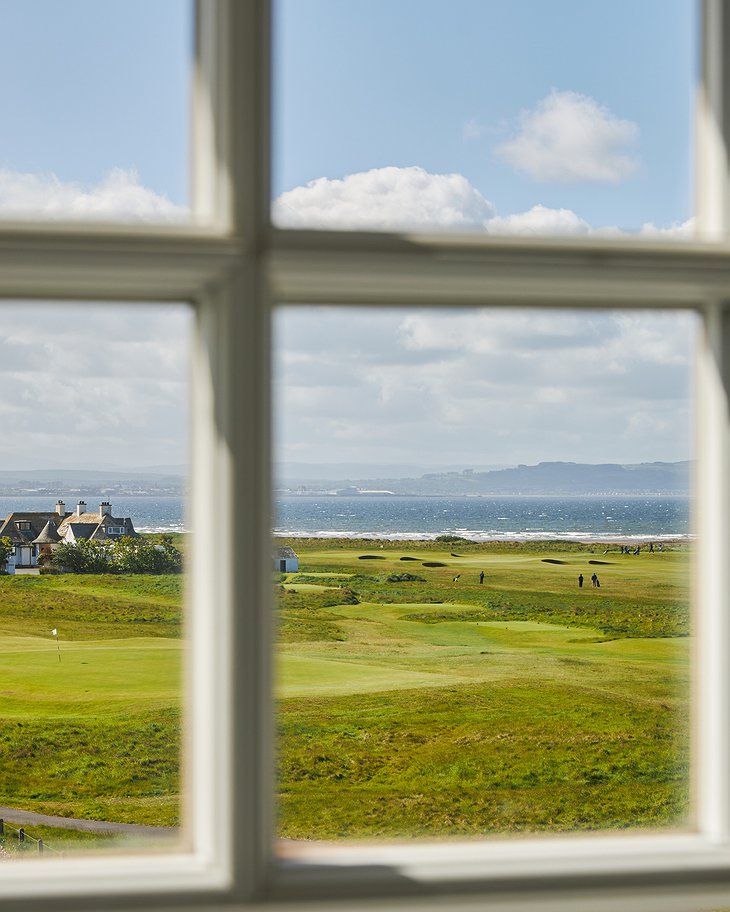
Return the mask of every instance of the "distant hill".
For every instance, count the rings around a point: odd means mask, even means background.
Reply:
[[[449,493],[538,494],[648,493],[685,494],[689,492],[690,462],[672,463],[655,462],[630,465],[610,464],[588,464],[564,462],[545,462],[531,466],[525,465],[489,472],[455,476],[449,475],[426,475],[420,480]]]
[[[329,481],[331,489],[359,488],[388,490],[396,494],[429,495],[521,495],[658,494],[685,494],[689,493],[691,462],[685,461],[672,463],[660,462],[633,464],[590,464],[566,462],[549,462],[483,471],[472,470],[429,472],[417,478],[371,477],[346,479],[346,486],[340,477],[326,480],[309,485],[300,485],[296,490],[303,494],[309,489],[327,490]]]

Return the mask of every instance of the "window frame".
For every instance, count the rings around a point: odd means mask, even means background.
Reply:
[[[270,0],[198,0],[194,98],[194,221],[178,226],[0,223],[0,297],[19,299],[89,300],[114,306],[119,300],[190,302],[197,314],[192,359],[192,528],[216,528],[216,536],[192,536],[188,591],[188,636],[193,646],[187,669],[185,779],[186,819],[196,821],[181,852],[149,856],[49,859],[0,867],[0,908],[32,908],[120,909],[234,906],[263,910],[330,901],[334,908],[571,910],[685,909],[730,904],[730,535],[730,307],[730,187],[727,149],[730,112],[730,8],[720,0],[703,0],[703,80],[698,103],[698,216],[703,240],[665,243],[656,240],[495,238],[273,229],[269,220]],[[274,838],[273,596],[270,584],[270,317],[274,303],[441,307],[456,306],[692,308],[704,318],[697,356],[697,454],[695,527],[703,545],[694,558],[696,623],[693,770],[696,816],[693,832],[647,833],[319,849],[291,858],[277,857]]]

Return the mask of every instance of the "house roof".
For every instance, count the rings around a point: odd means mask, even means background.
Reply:
[[[275,548],[275,558],[292,558],[296,559],[297,556],[293,549],[289,546],[283,546]]]
[[[73,524],[73,535],[76,540],[81,539],[91,539],[98,527],[98,523],[87,523],[77,522]]]
[[[85,512],[79,516],[73,513],[65,517],[59,527],[60,534],[64,535],[69,525],[73,527],[74,537],[91,537],[85,533],[81,534],[77,531],[80,527],[91,526],[100,533],[94,536],[96,539],[106,538],[105,527],[109,526],[118,527],[123,527],[127,536],[138,537],[130,517],[122,518],[96,512]]]
[[[38,537],[34,539],[33,544],[54,544],[59,543],[61,539],[57,531],[56,526],[53,520],[49,520],[45,525]]]
[[[14,511],[8,515],[0,525],[0,537],[8,537],[14,544],[32,544],[48,522],[55,524],[63,518],[55,512],[36,512]],[[29,523],[29,529],[25,530],[18,529],[17,523]]]

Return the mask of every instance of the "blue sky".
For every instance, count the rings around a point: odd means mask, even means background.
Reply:
[[[273,213],[280,225],[534,233],[638,233],[685,237],[692,229],[691,131],[696,61],[695,4],[687,0],[449,0],[275,0]],[[276,458],[312,462],[345,461],[454,463],[533,462],[551,458],[599,462],[688,457],[692,319],[678,314],[664,319],[617,312],[536,320],[529,314],[472,314],[335,312],[315,309],[281,312],[276,324]],[[192,5],[188,0],[126,0],[122,6],[94,0],[0,0],[0,215],[156,220],[184,220],[188,203]],[[88,464],[133,461],[136,465],[184,462],[186,453],[188,315],[183,307],[138,306],[108,313],[100,307],[52,310],[10,304],[0,335],[0,409],[4,430],[0,467]]]
[[[0,169],[44,175],[53,174],[61,181],[95,186],[113,169],[136,170],[142,185],[181,207],[189,200],[188,157],[190,120],[189,85],[193,49],[192,6],[188,0],[126,0],[121,4],[84,0],[22,0],[1,0],[0,7],[0,108],[3,117],[0,135]]]
[[[274,196],[318,178],[339,178],[377,168],[418,166],[433,175],[454,172],[464,176],[504,216],[529,209],[535,205],[570,209],[595,228],[609,226],[636,230],[649,221],[660,227],[687,220],[692,215],[691,142],[696,63],[696,5],[690,0],[539,0],[455,0],[446,4],[431,0],[278,0],[276,21],[275,71]],[[532,110],[553,91],[587,97],[610,116],[635,126],[635,137],[624,145],[635,166],[621,181],[536,181],[495,152],[519,131],[520,113]]]
[[[107,218],[179,218],[189,199],[189,84],[192,53],[192,7],[187,0],[126,0],[123,5],[87,0],[5,0],[0,3],[0,213]],[[186,306],[117,306],[0,303],[0,416],[3,427],[0,469],[178,464],[187,462],[188,340],[192,322]]]
[[[277,0],[274,77],[274,216],[280,225],[338,228],[467,230],[494,233],[638,233],[685,237],[692,227],[692,138],[696,64],[696,6],[686,0],[508,0],[396,0]],[[691,448],[690,385],[694,323],[691,315],[506,311],[441,312],[310,309],[281,311],[276,322],[276,437],[278,458],[295,462],[532,463],[543,460],[639,462],[688,458]]]

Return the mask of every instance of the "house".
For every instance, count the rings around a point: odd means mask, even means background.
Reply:
[[[299,561],[298,557],[291,547],[287,546],[283,546],[275,549],[274,554],[274,569],[280,572],[298,572],[299,568]]]
[[[80,500],[74,512],[67,512],[64,502],[59,499],[53,512],[36,512],[14,511],[0,522],[0,538],[7,537],[12,542],[14,549],[7,562],[7,572],[13,574],[16,570],[37,567],[40,554],[51,554],[60,543],[73,543],[83,538],[98,541],[111,541],[124,536],[139,537],[130,518],[113,517],[111,503],[105,501],[100,504],[98,512],[88,512],[84,501]]]
[[[66,514],[58,527],[58,534],[64,542],[72,543],[82,539],[101,541],[111,541],[125,536],[134,537],[139,537],[134,528],[131,518],[113,517],[111,505],[108,501],[101,502],[98,512],[88,512],[84,500],[79,502],[74,512]]]

